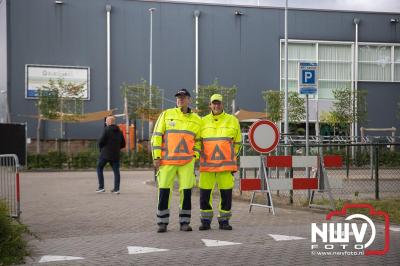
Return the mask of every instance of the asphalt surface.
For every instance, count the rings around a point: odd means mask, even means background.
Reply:
[[[172,199],[170,224],[166,233],[156,233],[155,217],[157,202],[157,188],[147,182],[154,179],[152,171],[122,171],[121,176],[121,195],[109,193],[112,187],[112,172],[105,172],[106,193],[96,194],[97,178],[94,172],[27,172],[21,173],[21,222],[27,225],[31,233],[28,237],[31,254],[26,260],[26,265],[339,265],[400,265],[400,234],[399,225],[393,225],[390,234],[390,248],[387,254],[379,256],[352,255],[317,253],[323,251],[350,251],[355,249],[345,249],[335,244],[334,250],[325,250],[322,242],[317,249],[311,250],[311,223],[321,224],[326,221],[324,213],[306,210],[277,208],[275,217],[264,208],[254,207],[251,213],[248,212],[248,202],[236,199],[233,203],[232,231],[219,230],[215,215],[211,231],[199,231],[199,202],[198,193],[192,193],[192,232],[179,232],[178,215],[179,193],[174,192]],[[384,225],[376,222],[377,235],[370,249],[382,249],[384,245]],[[350,247],[355,245],[354,237],[350,236]],[[139,253],[147,248],[155,248],[145,253]],[[339,216],[331,221],[344,221]],[[218,198],[213,205],[218,207]]]

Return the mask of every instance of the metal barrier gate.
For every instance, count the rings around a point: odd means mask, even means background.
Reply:
[[[18,218],[20,214],[20,197],[19,174],[19,161],[17,155],[13,154],[4,154],[0,156],[0,199],[5,201],[8,207],[11,217],[14,217]]]

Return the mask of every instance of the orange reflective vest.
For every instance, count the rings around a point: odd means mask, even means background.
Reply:
[[[195,135],[194,133],[189,131],[183,130],[167,130],[163,136],[162,153],[161,152],[162,157],[160,163],[162,165],[183,165],[189,162],[193,159],[194,155]]]
[[[203,122],[200,136],[202,141],[202,150],[200,158],[200,172],[214,172],[237,171],[237,164],[236,160],[241,144],[241,132],[239,122],[235,116],[223,112],[222,114],[216,115],[210,114],[202,118],[202,122]]]
[[[236,157],[233,140],[230,138],[222,137],[217,138],[207,138],[203,139],[203,146],[202,153],[200,159],[200,171],[207,172],[237,171],[237,166]]]
[[[190,162],[194,157],[198,158],[200,151],[200,141],[199,136],[201,124],[201,118],[193,112],[183,113],[180,108],[172,108],[164,111],[159,117],[156,123],[151,141],[152,153],[153,160],[160,159],[160,165],[184,165]]]

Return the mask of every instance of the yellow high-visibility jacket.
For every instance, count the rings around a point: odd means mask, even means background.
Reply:
[[[213,115],[212,113],[202,118],[202,122],[203,122],[200,136],[202,141],[200,164],[200,171],[205,172],[237,171],[237,162],[236,158],[241,146],[241,139],[242,139],[239,121],[235,116],[223,112],[219,115]]]
[[[180,108],[170,108],[161,113],[155,125],[153,135],[151,139],[152,155],[154,159],[161,159],[160,164],[163,165],[183,165],[191,161],[194,156],[199,159],[200,147],[201,146],[200,139],[201,118],[195,113],[194,113],[189,109],[188,113],[184,114]]]

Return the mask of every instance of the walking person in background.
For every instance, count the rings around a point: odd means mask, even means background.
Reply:
[[[213,217],[212,198],[212,192],[217,182],[220,193],[219,216],[218,214],[219,229],[224,230],[232,230],[232,226],[228,223],[231,216],[232,198],[232,190],[234,186],[234,178],[233,173],[237,171],[237,157],[241,144],[241,132],[238,119],[234,116],[224,112],[223,99],[222,95],[218,94],[213,94],[210,99],[210,105],[211,113],[202,118],[201,138],[202,144],[200,163],[200,178],[199,182],[200,194],[200,213],[201,225],[198,230],[207,230],[211,229],[211,222]]]
[[[195,183],[194,164],[196,158],[199,158],[200,146],[199,136],[201,124],[201,118],[189,108],[190,100],[190,93],[185,89],[181,89],[175,94],[176,100],[176,108],[168,109],[161,113],[156,123],[151,141],[153,161],[155,169],[159,170],[157,176],[158,183],[157,232],[161,233],[166,232],[169,221],[170,211],[170,202],[174,181],[176,176],[178,176],[180,197],[179,215],[180,231],[193,231],[190,226],[191,214],[191,191]]]
[[[115,125],[115,116],[108,116],[106,119],[106,126],[101,137],[98,142],[100,150],[100,154],[97,165],[98,186],[97,193],[105,192],[104,181],[104,177],[103,170],[106,164],[109,163],[113,169],[114,177],[114,187],[111,191],[112,193],[119,194],[120,192],[120,149],[125,148],[125,140],[122,133],[117,125]]]

